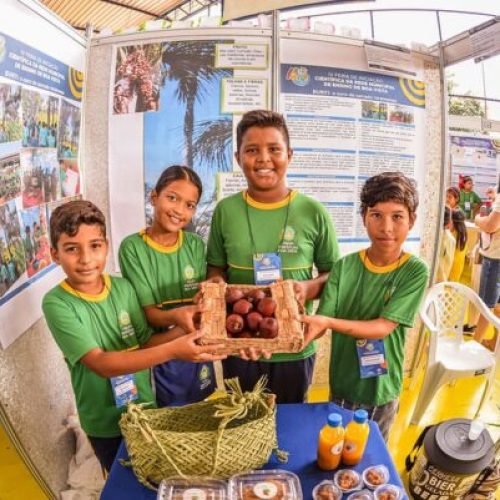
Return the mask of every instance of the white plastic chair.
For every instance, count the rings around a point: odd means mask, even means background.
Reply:
[[[422,386],[411,419],[411,424],[418,424],[427,407],[440,387],[457,379],[487,374],[487,380],[479,406],[476,413],[477,417],[488,398],[494,381],[496,368],[500,357],[500,334],[497,338],[494,353],[474,340],[464,340],[463,333],[464,320],[469,303],[473,304],[479,311],[496,329],[500,331],[500,320],[488,308],[473,290],[461,284],[453,282],[440,282],[429,289],[419,312],[421,318],[426,328],[429,332],[429,349],[426,369]]]

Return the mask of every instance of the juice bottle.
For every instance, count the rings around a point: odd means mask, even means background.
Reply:
[[[327,423],[320,431],[318,439],[318,447],[317,462],[320,469],[327,470],[333,470],[338,467],[341,459],[344,442],[344,429],[342,425],[342,415],[335,413],[330,413],[327,418]]]
[[[344,446],[342,454],[342,462],[346,465],[357,465],[361,460],[365,450],[369,434],[368,413],[364,409],[355,410],[353,420],[346,426]]]

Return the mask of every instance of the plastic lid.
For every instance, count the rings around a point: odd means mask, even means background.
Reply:
[[[354,421],[358,423],[365,423],[368,419],[368,414],[366,410],[363,409],[359,409],[354,412]]]
[[[431,462],[438,467],[444,470],[460,474],[472,474],[480,471],[492,461],[494,453],[494,445],[490,435],[486,430],[482,431],[475,440],[468,439],[471,423],[471,419],[452,419],[443,422],[432,428],[425,437],[424,444],[425,449]]]
[[[162,480],[159,487],[157,495],[157,500],[170,500],[180,498],[183,500],[227,500],[227,486],[224,481],[216,479],[204,477],[199,477],[185,478],[175,477],[167,480]]]
[[[303,499],[300,481],[298,476],[288,471],[276,469],[277,470],[263,470],[253,471],[232,476],[229,481],[228,489],[230,493],[230,498],[253,498],[267,500],[281,499],[282,500],[301,500]]]
[[[340,414],[336,413],[330,413],[327,418],[328,425],[332,427],[336,427],[342,425],[342,417]]]

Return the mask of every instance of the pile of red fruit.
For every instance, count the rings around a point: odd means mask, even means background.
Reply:
[[[276,301],[270,297],[269,290],[261,289],[253,289],[246,293],[242,290],[236,287],[232,287],[227,289],[225,298],[227,314],[226,323],[226,329],[230,338],[255,338],[272,339],[278,336],[278,322],[275,316],[276,308]]]

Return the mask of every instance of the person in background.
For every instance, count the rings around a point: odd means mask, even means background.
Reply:
[[[306,328],[305,337],[306,343],[323,335],[328,329],[332,330],[330,369],[330,398],[337,405],[352,410],[362,408],[368,411],[370,418],[377,422],[385,441],[399,406],[399,396],[402,389],[404,353],[406,330],[412,326],[427,285],[428,271],[426,264],[419,258],[403,250],[403,245],[415,222],[418,203],[418,195],[415,181],[398,172],[385,172],[365,180],[360,196],[360,207],[363,220],[370,242],[369,248],[345,256],[335,263],[322,293],[317,315],[300,317]]]
[[[174,359],[207,362],[222,358],[213,355],[214,346],[199,346],[196,341],[202,336],[200,332],[185,333],[177,329],[161,334],[152,335],[132,285],[124,278],[112,277],[104,273],[108,249],[105,220],[101,211],[89,201],[79,200],[63,204],[54,210],[50,219],[51,254],[53,261],[61,266],[66,275],[65,279],[49,291],[43,298],[42,307],[49,328],[66,361],[70,374],[81,425],[88,437],[96,455],[105,470],[109,472],[122,439],[118,422],[128,403],[146,403],[156,406],[150,379],[150,366]]]
[[[463,176],[463,187],[460,191],[459,205],[464,213],[467,220],[473,220],[475,215],[477,214],[481,205],[482,201],[481,197],[473,190],[473,180],[471,176]]]
[[[443,219],[443,230],[441,239],[440,254],[436,277],[436,282],[448,281],[451,268],[452,268],[456,244],[456,240],[451,231],[451,211],[449,207],[445,205]]]
[[[449,273],[448,280],[451,281],[459,282],[463,272],[465,264],[466,251],[467,237],[468,239],[467,230],[465,224],[465,217],[462,211],[458,208],[451,211],[451,218],[449,226],[449,229],[454,237],[456,242],[452,266]]]
[[[449,187],[446,191],[446,206],[447,206],[451,209],[461,208],[459,206],[460,195],[460,191],[457,187],[451,186],[453,187]]]

